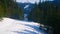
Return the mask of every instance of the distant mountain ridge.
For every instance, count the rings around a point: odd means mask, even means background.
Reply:
[[[28,14],[31,9],[33,8],[34,4],[30,3],[17,3],[19,8],[20,6],[24,12],[24,13]],[[24,9],[25,5],[26,6],[29,5],[28,8]],[[27,11],[28,11],[28,12],[27,13]]]
[[[32,8],[33,10],[34,4],[32,3],[25,3],[17,2],[19,8],[20,6],[24,12],[24,13],[28,14],[31,10]],[[55,0],[53,1],[46,1],[44,2],[48,2],[58,6],[60,6],[60,0]],[[30,6],[25,9],[23,8],[27,5],[28,5]],[[43,2],[42,1],[42,3],[43,3]]]

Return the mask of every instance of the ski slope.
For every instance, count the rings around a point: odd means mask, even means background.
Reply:
[[[44,31],[39,29],[39,24],[38,23],[30,22],[21,21],[9,18],[3,18],[2,22],[1,20],[0,23],[0,34],[45,34],[45,32]]]

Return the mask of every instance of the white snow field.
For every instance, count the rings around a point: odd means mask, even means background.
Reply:
[[[42,30],[39,30],[39,24],[38,23],[30,22],[21,21],[9,18],[3,18],[2,22],[1,20],[0,23],[0,34],[44,34],[46,33]]]

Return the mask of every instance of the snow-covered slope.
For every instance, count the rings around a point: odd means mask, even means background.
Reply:
[[[46,33],[42,30],[39,30],[39,24],[37,23],[32,22],[28,22],[16,20],[9,18],[3,18],[2,22],[1,20],[0,23],[0,34],[44,34]]]

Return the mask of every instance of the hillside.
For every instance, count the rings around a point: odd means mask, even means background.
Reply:
[[[1,20],[0,23],[0,34],[46,34],[44,31],[39,29],[39,24],[34,22],[28,22],[17,20],[16,20],[9,18],[3,18],[2,22]]]

